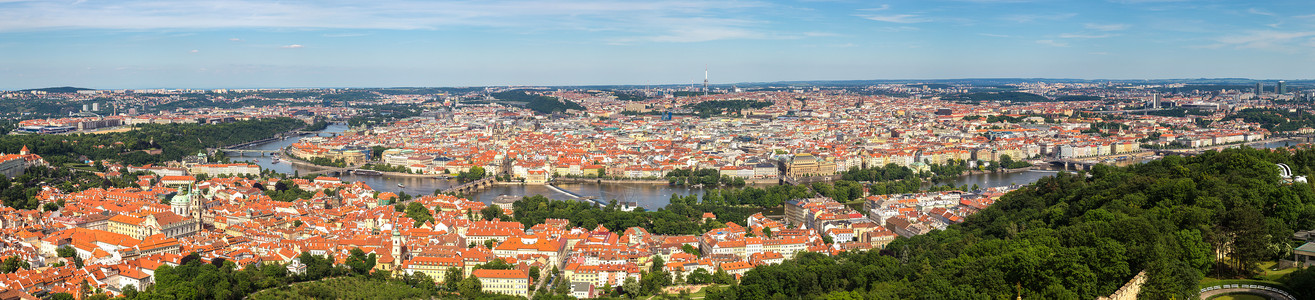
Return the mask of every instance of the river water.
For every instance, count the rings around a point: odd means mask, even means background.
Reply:
[[[652,210],[666,206],[672,194],[684,195],[704,193],[702,189],[650,184],[595,183],[561,183],[558,187],[583,196],[591,196],[601,199],[613,199],[636,202],[642,207]],[[344,175],[338,178],[348,182],[361,181],[378,191],[403,192],[412,195],[429,195],[439,190],[457,185],[455,181],[443,179],[406,177]],[[1053,175],[1055,171],[1028,171],[1014,173],[966,175],[953,182],[954,186],[971,185],[975,184],[981,187],[992,187],[1016,184],[1028,184],[1047,176]],[[467,195],[474,200],[490,203],[496,198],[502,195],[523,196],[541,194],[552,199],[569,200],[570,196],[539,185],[514,185],[495,185],[472,194]],[[232,156],[231,160],[237,162],[254,162],[263,168],[286,174],[306,173],[320,169],[314,167],[294,165],[287,163],[273,163],[270,157],[254,157]],[[298,136],[287,139],[258,144],[245,149],[278,150],[297,142]],[[331,125],[322,132],[330,133],[343,132],[349,128],[345,125]]]

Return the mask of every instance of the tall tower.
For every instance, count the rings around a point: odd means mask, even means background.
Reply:
[[[1160,97],[1158,93],[1154,94],[1153,95],[1152,102],[1153,100],[1152,107],[1154,109],[1159,109],[1160,107]]]
[[[1275,89],[1276,93],[1281,95],[1286,93],[1286,82],[1281,80],[1277,82],[1277,84]]]
[[[709,89],[708,70],[705,66],[705,79],[703,83],[704,94],[706,97],[709,93]]]
[[[1256,84],[1255,93],[1256,99],[1260,99],[1260,97],[1263,92],[1263,82],[1257,82]]]

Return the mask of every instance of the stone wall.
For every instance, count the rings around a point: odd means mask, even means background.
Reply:
[[[1139,294],[1141,287],[1146,281],[1146,271],[1143,270],[1135,276],[1131,280],[1121,287],[1108,297],[1098,297],[1097,300],[1132,300],[1137,299],[1137,295]]]

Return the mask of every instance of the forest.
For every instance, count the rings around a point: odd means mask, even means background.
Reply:
[[[22,147],[27,146],[35,154],[41,155],[49,164],[60,166],[69,163],[79,163],[83,155],[88,160],[113,160],[135,165],[150,164],[180,159],[184,156],[193,155],[206,148],[215,148],[273,137],[278,134],[305,126],[304,122],[290,118],[276,118],[233,122],[220,124],[140,124],[132,131],[97,134],[44,135],[0,135],[0,153],[18,153]],[[148,154],[147,150],[161,150],[160,154]]]
[[[527,108],[542,114],[550,114],[558,112],[563,112],[567,110],[584,110],[584,108],[575,102],[554,97],[530,93],[523,90],[511,90],[491,94],[494,98],[505,101],[521,102],[525,102]]]
[[[742,223],[750,216],[765,209],[776,208],[789,199],[816,197],[807,187],[774,186],[766,189],[755,188],[707,190],[702,198],[697,195],[680,196],[673,194],[668,205],[655,211],[646,211],[639,209],[629,212],[620,210],[615,201],[604,207],[598,207],[589,202],[552,200],[540,195],[526,197],[513,203],[514,220],[522,223],[529,227],[550,218],[571,220],[571,225],[591,229],[599,225],[615,230],[621,230],[632,227],[641,227],[654,234],[668,234],[675,235],[698,234],[723,226],[727,222]],[[716,222],[699,222],[704,211],[716,214]],[[486,214],[486,219],[492,219]]]
[[[765,108],[774,104],[772,102],[748,100],[715,100],[702,102],[686,107],[692,110],[697,114],[704,117],[719,114],[725,111],[734,114],[740,114],[740,111],[747,109],[756,109]]]
[[[1239,119],[1249,123],[1258,123],[1264,129],[1277,132],[1294,131],[1304,127],[1315,127],[1315,117],[1308,113],[1303,114],[1301,110],[1293,112],[1278,109],[1248,108],[1233,114],[1229,115],[1220,120],[1221,122]]]
[[[1020,92],[980,92],[976,93],[972,93],[953,95],[941,98],[946,101],[965,102],[1000,101],[1025,102],[1049,102],[1053,100],[1043,96],[1035,94]]]
[[[1146,271],[1149,276],[1140,293],[1140,299],[1195,299],[1201,278],[1248,278],[1259,273],[1258,262],[1290,256],[1296,242],[1289,240],[1295,230],[1315,229],[1315,194],[1310,183],[1291,183],[1280,178],[1275,163],[1288,163],[1297,173],[1309,175],[1315,167],[1315,150],[1297,150],[1293,154],[1245,148],[1203,153],[1193,157],[1170,156],[1163,159],[1128,167],[1097,166],[1089,173],[1060,173],[1003,196],[995,205],[946,230],[909,238],[898,238],[882,250],[850,252],[835,256],[807,253],[779,265],[759,267],[747,272],[738,285],[707,292],[707,299],[788,299],[821,297],[835,299],[1089,299],[1109,295],[1139,272]],[[1284,280],[1292,284],[1315,282],[1315,271],[1299,271]],[[1315,296],[1315,285],[1295,286],[1295,294]]]

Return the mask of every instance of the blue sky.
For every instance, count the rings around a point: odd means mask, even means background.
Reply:
[[[67,85],[106,89],[135,88],[340,87],[513,85],[678,84],[701,82],[704,68],[710,69],[713,83],[808,80],[1028,77],[1104,79],[1239,77],[1263,79],[1309,79],[1315,64],[1315,7],[1310,1],[1038,0],[877,1],[811,0],[754,1],[692,0],[621,1],[613,0],[515,1],[334,1],[0,0],[0,90]]]

